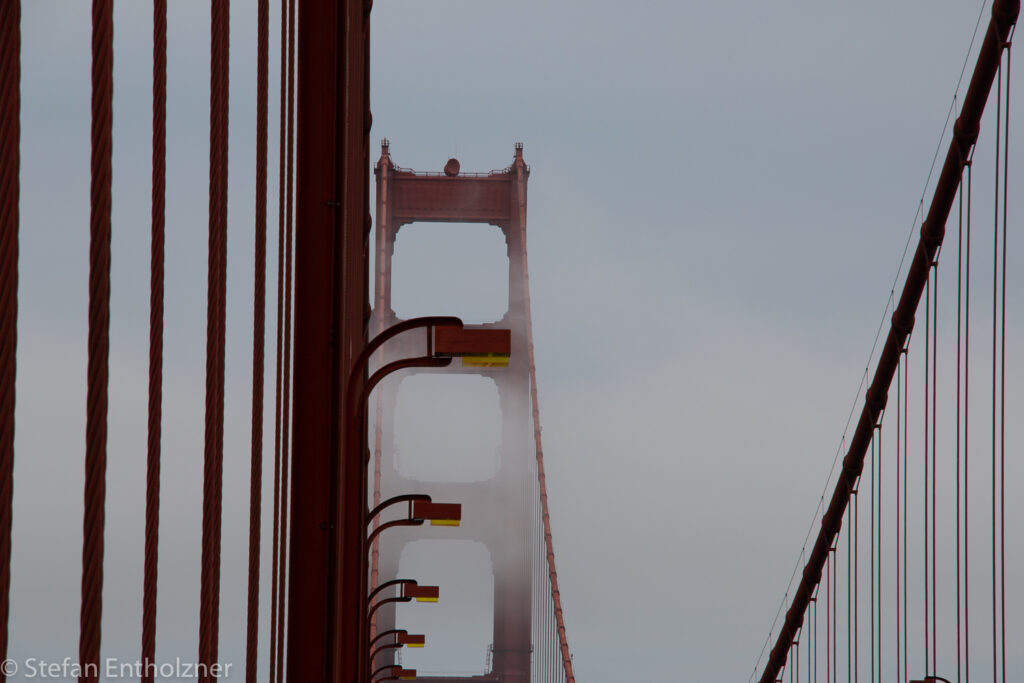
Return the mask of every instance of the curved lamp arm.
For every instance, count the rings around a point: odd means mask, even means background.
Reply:
[[[402,596],[404,597],[397,597],[387,598],[380,601],[371,606],[367,615],[367,620],[371,619],[375,612],[384,605],[390,603],[404,603],[411,602],[412,598]]]
[[[353,414],[354,420],[357,424],[363,413],[366,401],[373,389],[385,376],[402,369],[415,367],[434,368],[448,367],[453,361],[453,357],[437,357],[429,355],[403,359],[392,362],[380,368],[371,375],[360,393],[358,403],[354,404],[357,408]]]
[[[393,664],[389,664],[379,668],[371,674],[370,680],[375,681],[377,676],[382,673],[386,672],[391,673],[398,666]],[[379,680],[388,680],[386,678]]]
[[[426,316],[406,320],[391,326],[372,339],[366,346],[357,358],[349,374],[346,390],[346,397],[351,400],[353,392],[354,383],[360,378],[372,354],[384,343],[395,336],[409,330],[426,327],[449,326],[463,327],[463,323],[460,318],[452,316]],[[428,337],[428,352],[432,350],[432,338]]]
[[[371,640],[370,645],[371,649],[381,638],[390,635],[408,634],[407,630],[403,629],[390,629],[379,634]]]
[[[382,583],[370,593],[367,599],[368,602],[372,601],[381,591],[389,587],[399,585],[411,585],[415,586],[419,584],[416,580],[408,579],[395,579]]]
[[[387,529],[400,526],[419,526],[423,524],[425,520],[413,518],[406,518],[397,520],[390,521],[379,526],[370,533],[366,540],[367,545],[371,544],[376,537],[382,532]]]
[[[388,643],[381,646],[371,651],[370,655],[370,660],[371,662],[380,654],[384,651],[390,649],[398,649],[403,647],[403,643],[396,642],[394,643]]]
[[[368,513],[366,524],[369,525],[372,520],[381,512],[388,507],[403,502],[414,502],[419,501],[432,502],[431,496],[424,494],[404,494],[389,498],[381,503]]]

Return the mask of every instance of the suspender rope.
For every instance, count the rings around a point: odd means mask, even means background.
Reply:
[[[211,97],[209,230],[206,379],[206,414],[204,460],[201,590],[199,634],[199,665],[204,667],[199,679],[205,683],[214,681],[209,668],[217,661],[218,644],[223,450],[226,253],[227,226],[229,9],[229,0],[214,0],[211,7]]]
[[[94,0],[92,7],[92,93],[89,310],[85,472],[85,501],[83,524],[83,559],[79,654],[80,680],[92,683],[98,679],[101,631],[104,543],[104,524],[108,382],[110,264],[113,34],[112,0]]]
[[[0,660],[7,660],[11,546],[13,474],[17,319],[19,201],[20,131],[20,0],[0,2]],[[6,674],[0,671],[0,682],[6,681]]]
[[[269,24],[269,0],[259,0],[257,10],[257,97],[256,186],[254,268],[253,366],[252,397],[249,545],[246,652],[246,683],[255,683],[257,672],[262,501],[264,371],[265,309],[266,303],[266,241],[268,98]]]
[[[154,0],[153,19],[153,86],[151,236],[149,377],[144,561],[143,588],[142,650],[142,683],[152,683],[154,671],[150,664],[154,662],[157,597],[161,449],[163,316],[164,308],[165,164],[166,102],[166,0]]]

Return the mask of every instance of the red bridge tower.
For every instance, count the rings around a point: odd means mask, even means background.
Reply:
[[[381,384],[373,444],[374,496],[379,499],[381,488],[394,493],[427,493],[436,501],[459,502],[464,506],[462,527],[425,527],[388,529],[372,553],[371,586],[397,577],[398,561],[405,543],[421,539],[467,539],[483,543],[490,552],[494,578],[494,623],[492,667],[485,679],[513,683],[526,683],[530,680],[532,599],[531,558],[531,513],[537,477],[533,445],[526,312],[525,238],[528,167],[524,162],[522,143],[516,143],[514,161],[508,168],[483,174],[460,173],[458,161],[450,160],[442,173],[422,173],[394,166],[386,139],[375,170],[377,193],[376,218],[375,304],[371,318],[370,337],[399,321],[391,306],[392,260],[397,232],[403,225],[418,221],[494,224],[504,233],[509,261],[508,309],[500,321],[474,327],[511,329],[511,355],[507,368],[467,367],[456,364],[439,370],[413,370]],[[411,372],[457,372],[478,374],[491,379],[497,386],[503,423],[498,471],[489,480],[469,482],[423,482],[401,476],[394,460],[394,410],[400,378]],[[416,352],[423,343],[417,336],[405,350],[399,337],[389,344],[378,365]],[[395,613],[390,604],[377,613],[377,633],[395,627]],[[464,678],[432,678],[439,683],[468,680]],[[379,657],[370,670],[391,662]]]

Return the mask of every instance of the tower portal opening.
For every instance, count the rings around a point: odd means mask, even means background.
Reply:
[[[467,324],[490,323],[502,319],[508,308],[508,264],[507,249],[503,234],[497,226],[478,223],[443,223],[415,222],[403,226],[396,235],[392,269],[392,307],[398,317],[404,319],[427,315],[457,315]]]
[[[395,467],[403,477],[420,481],[459,482],[485,481],[492,478],[499,469],[502,432],[501,415],[497,386],[488,378],[479,375],[459,374],[418,374],[404,377],[399,386],[395,411]]]
[[[426,648],[406,649],[401,653],[403,667],[416,669],[419,676],[443,675],[456,676],[480,675],[486,670],[490,646],[493,642],[494,614],[494,577],[490,554],[485,544],[464,540],[422,540],[411,542],[404,547],[399,560],[399,576],[413,578],[421,585],[439,586],[439,599],[436,604],[400,603],[396,608],[396,624],[410,633],[426,635]]]

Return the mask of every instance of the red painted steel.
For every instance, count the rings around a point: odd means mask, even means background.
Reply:
[[[246,653],[246,683],[255,683],[257,674],[262,494],[265,311],[266,305],[266,233],[268,117],[269,17],[269,0],[259,0],[257,7],[257,105],[255,240],[254,267],[253,358],[251,449],[249,545]]]
[[[439,503],[420,501],[413,504],[413,517],[418,519],[429,520],[450,520],[457,521],[462,519],[462,505],[458,503]]]
[[[393,457],[392,438],[395,395],[394,382],[381,389],[374,447],[375,497],[383,484],[400,491],[429,491],[435,500],[488,500],[478,515],[458,529],[458,537],[483,542],[490,550],[494,575],[494,676],[509,683],[529,681],[531,650],[531,573],[527,564],[528,528],[519,507],[526,505],[521,493],[529,488],[530,478],[527,433],[530,400],[523,288],[523,272],[519,255],[525,231],[525,187],[528,171],[518,144],[512,166],[485,174],[452,173],[457,166],[449,160],[446,173],[420,173],[393,165],[386,139],[375,172],[377,179],[376,293],[374,329],[385,329],[398,320],[391,308],[391,263],[397,231],[405,224],[418,221],[491,223],[505,233],[509,258],[509,303],[507,316],[497,324],[471,327],[460,333],[438,328],[435,333],[435,352],[456,356],[472,349],[465,344],[476,334],[497,345],[495,353],[511,353],[508,369],[451,368],[489,377],[497,384],[503,416],[502,461],[498,474],[490,481],[452,484],[407,480],[381,465],[382,456]],[[375,548],[370,569],[374,580],[394,577],[402,544],[413,538],[432,538],[450,527],[416,527],[411,536],[396,528],[381,536],[380,549]],[[410,353],[411,344],[396,340],[379,358],[381,366]],[[393,627],[394,612],[390,604],[376,615],[375,627],[385,630]],[[373,670],[389,662],[390,653],[384,651],[368,669]],[[487,523],[497,515],[502,516],[502,524]],[[504,334],[495,327],[512,328]]]
[[[426,639],[424,634],[409,634],[406,632],[401,632],[396,635],[396,642],[404,645],[417,646],[421,646],[425,645]]]
[[[103,582],[105,484],[107,428],[110,276],[113,41],[112,0],[94,0],[92,7],[92,88],[89,309],[85,471],[85,506],[83,520],[83,559],[79,649],[80,681],[97,682],[99,673]]]
[[[759,683],[770,683],[776,680],[785,664],[790,646],[803,621],[803,617],[815,588],[820,581],[829,552],[840,529],[853,487],[863,468],[864,458],[885,405],[900,355],[914,324],[914,317],[928,278],[928,272],[942,243],[946,222],[958,189],[964,167],[979,133],[980,121],[1009,35],[1019,13],[1020,0],[995,0],[991,18],[960,114],[954,126],[953,137],[942,168],[905,283],[854,434],[828,508],[823,516],[821,528],[786,617]]]
[[[204,683],[215,681],[210,669],[217,663],[218,643],[223,459],[225,318],[226,311],[228,128],[229,22],[229,0],[215,0],[211,4],[211,40],[210,175],[206,385],[206,409],[202,536],[201,584],[198,662],[204,673],[199,679]]]
[[[18,264],[20,133],[20,0],[0,3],[0,660],[7,659],[11,546],[14,443],[14,428],[16,363]],[[6,673],[0,669],[0,683],[6,680]]]
[[[299,7],[298,50],[298,128],[297,147],[295,380],[291,564],[289,578],[288,679],[295,681],[355,681],[360,644],[359,616],[366,609],[358,595],[365,579],[358,560],[364,533],[365,485],[359,486],[359,475],[366,470],[358,448],[342,438],[341,417],[346,411],[343,389],[354,361],[364,345],[367,316],[368,156],[368,3],[357,1],[302,0]]]
[[[511,331],[507,329],[477,329],[457,327],[437,327],[434,331],[434,347],[437,354],[443,356],[453,356],[495,354],[509,354],[511,350]]]
[[[438,600],[440,596],[439,586],[425,586],[406,584],[403,588],[403,596],[409,598],[420,600]]]
[[[550,520],[543,454],[532,328],[527,251],[524,231],[524,235],[520,250],[525,317],[524,321],[526,336],[529,366],[529,373],[535,448],[538,472],[538,479],[548,572],[551,588],[559,646],[566,683],[574,683],[574,675],[565,626],[557,575]],[[525,229],[526,217],[526,188],[523,165],[519,164],[515,169],[521,178],[518,184],[517,209],[520,214],[520,223]]]
[[[275,455],[272,538],[273,554],[272,561],[270,679],[276,683],[283,681],[285,592],[288,527],[288,453],[290,417],[292,283],[294,135],[295,0],[281,0],[281,39],[279,145],[278,259],[275,412]]]
[[[369,131],[371,123],[369,108],[369,34],[370,0],[344,2],[339,25],[339,46],[341,50],[341,79],[338,138],[342,144],[340,175],[336,196],[340,197],[343,214],[343,239],[338,245],[339,261],[344,264],[336,282],[342,295],[337,314],[343,341],[339,380],[348,381],[354,371],[362,375],[363,368],[355,369],[355,358],[363,351],[369,320],[369,237],[371,226],[369,207]],[[349,429],[340,439],[341,449],[334,452],[340,463],[339,495],[333,501],[333,519],[340,530],[336,537],[338,544],[332,557],[339,568],[338,587],[332,596],[336,622],[334,653],[338,663],[333,670],[341,681],[365,679],[367,672],[362,670],[368,645],[368,634],[363,626],[366,615],[367,576],[365,550],[365,517],[367,510],[367,468],[365,431],[361,426],[356,435]],[[355,407],[348,404],[349,397],[342,407],[342,414],[363,410],[363,398]]]
[[[292,560],[288,581],[288,644],[287,681],[328,681],[326,665],[327,593],[327,553],[329,508],[330,426],[332,415],[341,411],[331,390],[331,327],[332,287],[323,284],[334,282],[332,248],[335,235],[332,182],[334,171],[334,74],[335,12],[331,3],[301,0],[298,9],[298,106],[295,269],[294,380],[293,454],[291,473],[292,497],[289,556]]]
[[[159,526],[162,400],[162,369],[164,278],[164,245],[166,101],[166,0],[155,0],[153,12],[153,101],[151,217],[151,259],[149,371],[145,530],[144,551],[142,636],[141,641],[141,661],[144,665],[154,661],[156,623]],[[152,683],[154,676],[150,666],[144,666],[141,677],[142,683]]]

